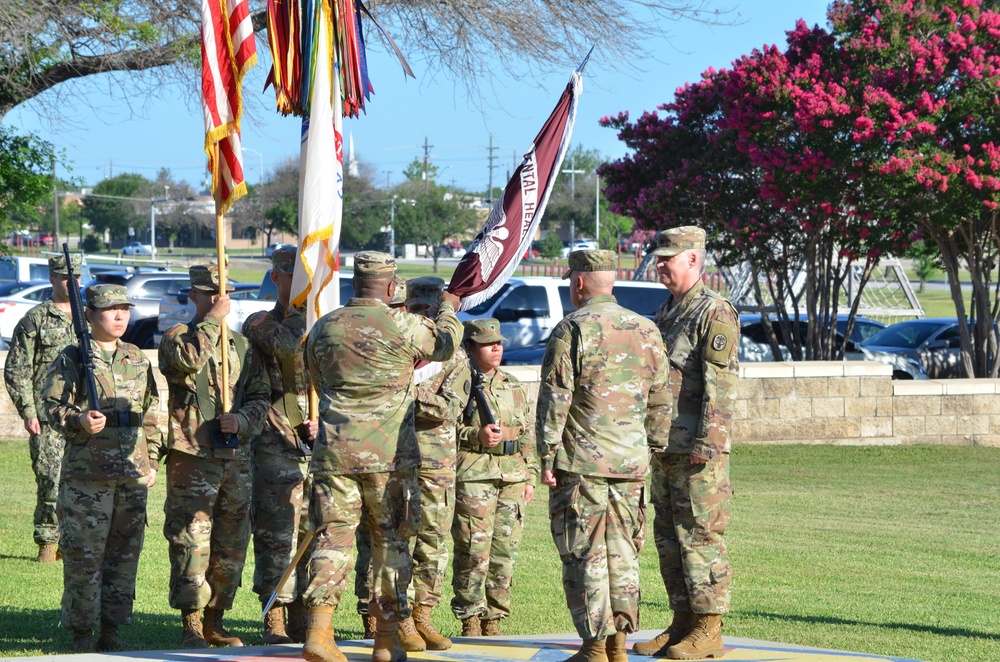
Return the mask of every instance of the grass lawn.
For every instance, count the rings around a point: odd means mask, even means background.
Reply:
[[[733,611],[726,619],[724,634],[924,660],[1000,660],[1000,537],[1000,484],[1000,449],[961,447],[888,447],[766,446],[737,448],[733,455],[734,509],[728,538],[736,575]],[[4,442],[0,444],[0,479],[7,495],[0,513],[0,656],[68,653],[71,635],[58,626],[62,564],[40,566],[31,562],[36,550],[30,535],[34,488],[25,442]],[[545,489],[539,489],[539,499],[528,507],[525,536],[513,589],[514,616],[503,623],[505,632],[513,634],[573,632],[560,584],[560,565],[548,531]],[[123,629],[124,638],[145,649],[177,647],[180,617],[167,604],[168,561],[162,532],[163,483],[150,494],[148,537],[141,560],[134,624]],[[642,555],[643,606],[641,628],[663,628],[668,614],[650,529]],[[235,608],[227,621],[252,643],[260,643],[259,606],[251,590],[252,562],[248,562]],[[360,631],[350,587],[334,620],[339,636],[358,637]],[[435,621],[445,634],[457,635],[460,625],[445,606],[435,611]]]

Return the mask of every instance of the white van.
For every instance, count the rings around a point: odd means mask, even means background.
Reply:
[[[22,282],[44,280],[49,280],[48,258],[42,257],[11,256],[0,256],[0,283],[11,282]],[[91,277],[86,261],[84,260],[79,275],[82,284],[89,281]]]
[[[556,278],[536,277],[511,278],[491,299],[457,315],[462,320],[494,317],[501,323],[501,332],[508,340],[504,349],[513,349],[532,346],[546,341],[555,325],[567,314],[576,310],[570,300],[569,281]],[[658,283],[644,281],[616,281],[613,293],[620,305],[650,318],[670,293],[664,286]]]

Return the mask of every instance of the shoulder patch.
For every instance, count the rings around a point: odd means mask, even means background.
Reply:
[[[45,374],[47,376],[56,371],[57,367],[57,366],[56,362],[52,362],[48,367]]]
[[[247,320],[251,326],[255,327],[262,323],[266,317],[268,313],[265,311],[260,311],[255,313]]]
[[[172,336],[183,331],[186,327],[186,325],[182,323],[177,323],[169,328],[164,335],[167,336]]]
[[[707,343],[704,352],[705,359],[713,363],[724,365],[728,364],[734,348],[736,333],[732,325],[717,320],[712,322],[709,327],[707,337]]]
[[[543,361],[543,366],[550,366],[554,361],[554,353],[555,355],[554,348],[549,347],[546,351]]]

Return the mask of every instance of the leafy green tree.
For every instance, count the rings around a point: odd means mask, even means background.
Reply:
[[[12,217],[36,214],[35,207],[44,201],[45,197],[51,192],[53,184],[51,173],[53,154],[53,145],[31,134],[21,135],[6,127],[0,127],[0,230],[5,236],[10,228]],[[6,243],[1,245],[6,249]]]
[[[384,192],[375,186],[372,167],[360,163],[359,175],[355,177],[345,172],[344,187],[344,201],[341,231],[341,245],[348,249],[381,248],[384,242],[382,228],[389,224],[391,202]]]
[[[450,193],[446,188],[431,184],[425,192],[423,183],[415,183],[410,186],[408,197],[401,204],[397,204],[395,225],[397,243],[412,243],[424,245],[433,258],[434,272],[438,271],[441,244],[456,237],[460,237],[472,231],[478,224],[478,216],[463,197]]]
[[[129,227],[148,225],[149,203],[144,201],[121,199],[116,198],[143,198],[142,194],[150,184],[149,180],[136,173],[123,173],[112,178],[103,180],[93,188],[93,195],[85,197],[81,213],[90,225],[98,232],[108,231],[113,238],[122,238],[128,235]]]
[[[914,261],[914,272],[919,281],[919,294],[924,292],[927,279],[935,275],[942,266],[941,262],[940,253],[936,246],[921,239],[914,241],[904,255]]]
[[[564,247],[563,243],[558,234],[554,231],[550,229],[540,241],[536,243],[536,247],[541,257],[548,258],[557,258],[561,256],[561,252]]]

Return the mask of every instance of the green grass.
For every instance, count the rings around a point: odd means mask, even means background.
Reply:
[[[1000,563],[1000,510],[995,506],[1000,498],[1000,449],[965,447],[890,447],[765,446],[736,448],[731,469],[736,493],[728,540],[736,575],[733,610],[724,623],[726,635],[926,660],[955,661],[1000,659]],[[0,656],[68,652],[71,635],[58,626],[62,565],[40,566],[31,562],[36,549],[30,536],[34,487],[25,442],[5,442],[0,444],[0,476],[6,495],[0,514]],[[560,584],[560,565],[548,531],[545,488],[539,490],[539,499],[527,508],[525,537],[513,587],[514,616],[503,624],[509,634],[573,632]],[[134,623],[122,631],[128,640],[148,650],[177,647],[180,617],[167,604],[168,564],[162,530],[163,483],[151,492],[147,538],[141,561]],[[642,557],[643,606],[641,628],[660,629],[667,620],[666,596],[659,577],[650,527]],[[252,643],[260,643],[258,602],[251,590],[252,562],[248,562],[234,610],[227,621]],[[360,627],[350,586],[334,619],[339,636],[359,637]],[[435,610],[434,619],[445,634],[456,635],[460,626],[445,607]]]

